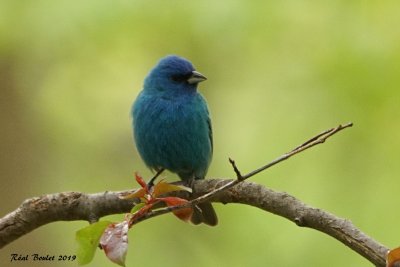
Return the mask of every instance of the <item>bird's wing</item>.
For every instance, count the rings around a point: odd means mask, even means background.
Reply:
[[[208,115],[207,121],[209,132],[209,138],[211,146],[211,154],[213,151],[213,135],[211,121],[210,117]]]

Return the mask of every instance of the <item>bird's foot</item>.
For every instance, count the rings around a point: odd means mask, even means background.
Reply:
[[[147,184],[147,185],[149,189],[153,187],[155,182],[158,177],[165,169],[161,169],[157,171],[157,172],[151,179]]]
[[[192,189],[193,189],[194,184],[196,179],[193,177],[185,180],[184,181],[184,185]]]

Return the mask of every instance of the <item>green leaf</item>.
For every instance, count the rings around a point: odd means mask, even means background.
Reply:
[[[139,203],[137,204],[132,208],[130,213],[133,214],[140,210],[142,208],[147,204],[144,203]]]
[[[99,221],[81,229],[76,232],[76,240],[78,244],[77,255],[78,264],[83,265],[87,264],[91,262],[98,247],[100,239],[103,233],[108,225],[112,224],[112,222],[106,221]]]
[[[146,194],[146,190],[143,188],[141,188],[134,191],[123,195],[122,194],[118,197],[121,199],[127,199],[140,198],[140,199],[144,198]]]
[[[154,187],[153,197],[157,197],[163,194],[174,191],[186,191],[191,193],[192,191],[192,189],[188,187],[181,185],[176,185],[168,183],[162,180],[160,180]]]

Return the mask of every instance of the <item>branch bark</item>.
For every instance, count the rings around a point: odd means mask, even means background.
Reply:
[[[308,227],[324,233],[338,240],[377,266],[385,267],[385,259],[388,249],[356,228],[349,220],[339,218],[323,210],[309,206],[289,194],[282,192],[277,192],[255,183],[245,181],[215,195],[210,201],[224,203],[238,203],[250,205],[285,218],[302,227]],[[99,218],[107,215],[130,212],[133,204],[132,200],[119,199],[120,193],[125,194],[130,191],[124,192],[104,192],[92,194],[87,194],[76,192],[68,192],[46,195],[29,199],[23,202],[19,208],[0,219],[0,248],[10,243],[16,239],[45,224],[58,221],[69,221],[80,220],[95,221]],[[199,180],[194,183],[195,194],[205,194],[233,180],[227,179],[210,179],[206,180]]]

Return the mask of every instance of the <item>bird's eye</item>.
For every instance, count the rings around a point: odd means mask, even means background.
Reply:
[[[176,74],[171,76],[171,79],[176,82],[183,82],[188,80],[191,74],[190,73],[188,74]]]

